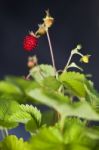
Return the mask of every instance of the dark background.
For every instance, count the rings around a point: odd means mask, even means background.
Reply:
[[[83,64],[77,63],[84,67],[85,72],[93,75],[92,79],[94,82],[97,89],[99,90],[98,68],[99,64],[99,0],[43,0],[0,0],[0,78],[2,79],[6,75],[20,75],[22,76],[27,74],[28,70],[26,66],[27,62],[27,56],[35,54],[39,57],[39,63],[51,63],[49,49],[47,41],[46,36],[39,39],[39,44],[36,50],[32,52],[28,53],[23,50],[23,40],[25,35],[27,35],[29,30],[36,30],[38,24],[42,23],[42,19],[46,13],[44,11],[49,8],[51,15],[55,18],[55,22],[53,26],[50,30],[50,34],[55,55],[56,65],[58,69],[62,69],[66,63],[68,56],[69,58],[70,50],[73,48],[79,43],[81,43],[83,47],[82,52],[85,54],[91,54],[92,56],[89,64]],[[74,57],[74,61],[79,61],[79,57]]]

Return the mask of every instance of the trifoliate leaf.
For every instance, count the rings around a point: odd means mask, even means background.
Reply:
[[[64,85],[67,89],[68,89],[75,95],[81,97],[85,97],[86,93],[84,86],[85,78],[85,76],[84,75],[77,72],[65,72],[67,73],[62,73],[59,78],[61,82],[62,81]]]
[[[31,150],[29,145],[26,141],[25,143],[22,138],[18,139],[16,136],[12,135],[11,136],[7,136],[1,143],[0,141],[0,150]]]

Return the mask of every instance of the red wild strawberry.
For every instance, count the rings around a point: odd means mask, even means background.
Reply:
[[[24,39],[23,44],[23,46],[26,51],[30,51],[35,48],[37,47],[38,39],[35,35],[31,34],[27,35]]]

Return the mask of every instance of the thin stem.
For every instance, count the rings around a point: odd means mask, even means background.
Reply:
[[[50,50],[51,57],[54,70],[55,76],[56,74],[56,73],[55,60],[54,58],[52,46],[49,34],[48,29],[46,29],[47,37]]]
[[[63,132],[65,121],[65,117],[64,116],[60,116],[59,124],[60,126],[61,132]]]
[[[78,53],[77,47],[76,49],[72,50],[70,56],[66,65],[63,71],[64,72],[67,70],[71,60],[73,55],[76,54],[81,55],[79,56],[83,57],[83,53],[82,55],[79,51]]]
[[[5,136],[3,129],[1,129],[1,133],[3,140]]]
[[[26,76],[26,80],[30,80],[29,79],[31,75],[30,73]]]
[[[63,71],[64,73],[67,69],[69,64],[70,64],[71,59],[73,55],[72,53],[71,53],[67,63]]]
[[[81,56],[82,58],[83,56],[84,55],[79,52],[76,53]]]
[[[8,134],[9,134],[7,129],[5,127],[4,132],[5,130],[5,135],[8,136]]]
[[[5,127],[4,129],[1,129],[1,133],[3,140],[7,135],[8,137],[8,131]]]

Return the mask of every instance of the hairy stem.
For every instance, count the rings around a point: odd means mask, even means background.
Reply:
[[[46,29],[47,37],[50,50],[51,58],[52,59],[52,63],[54,70],[55,75],[56,75],[56,71],[55,62],[53,51],[51,42],[49,34],[48,29]]]

